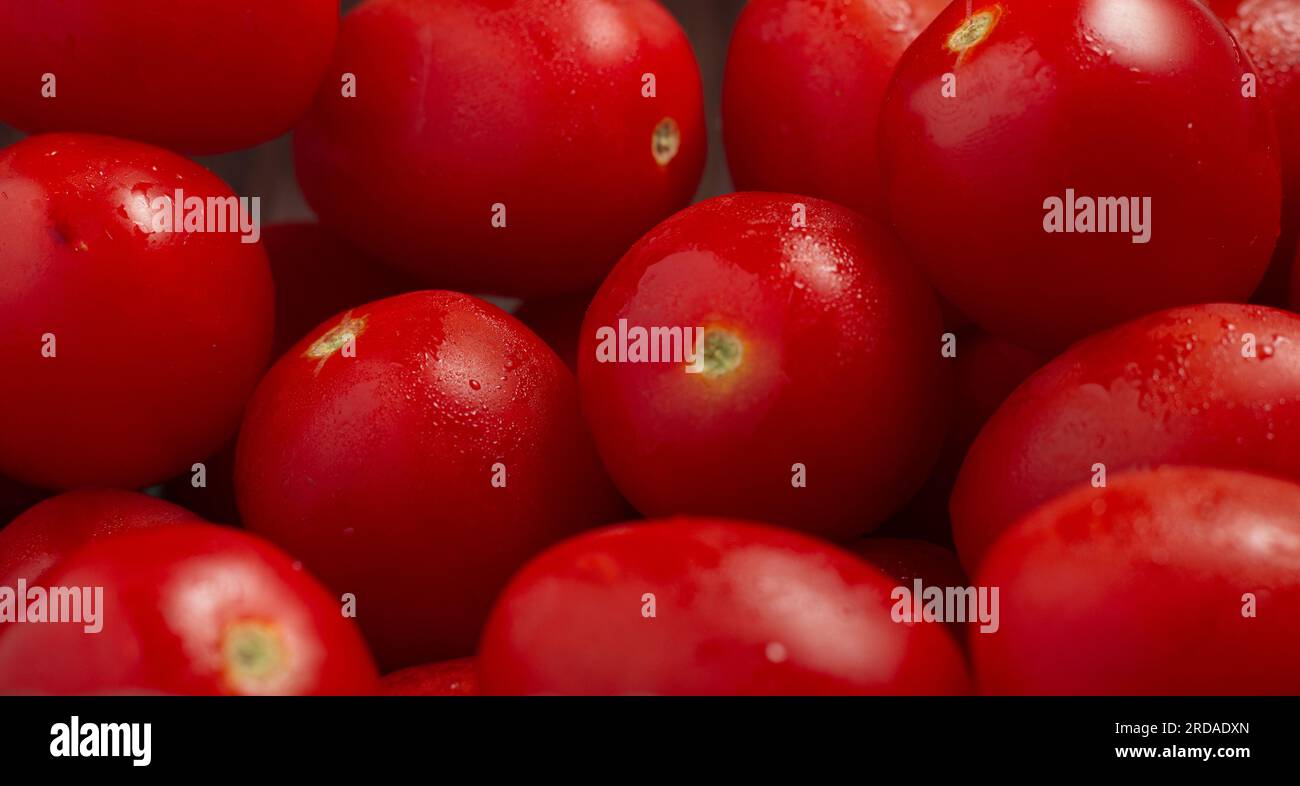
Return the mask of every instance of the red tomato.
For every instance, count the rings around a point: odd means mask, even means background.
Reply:
[[[29,584],[37,581],[63,558],[85,544],[120,531],[175,523],[196,522],[201,520],[188,510],[148,495],[124,491],[105,489],[75,491],[51,497],[35,505],[0,530],[0,586],[14,587],[18,579],[25,579]]]
[[[359,622],[386,669],[470,654],[493,598],[516,568],[541,548],[584,527],[613,520],[621,504],[603,474],[580,417],[575,380],[554,353],[515,319],[481,300],[456,293],[427,291],[398,296],[352,309],[307,335],[270,370],[249,405],[237,450],[236,487],[245,525],[285,547],[338,592],[355,594]],[[355,357],[345,355],[349,339],[355,339]]]
[[[341,614],[339,603],[289,557],[259,539],[234,529],[202,524],[179,524],[123,532],[99,539],[68,556],[46,574],[42,583],[52,587],[103,587],[99,633],[86,633],[83,623],[17,623],[0,640],[0,692],[83,694],[90,692],[156,692],[174,694],[344,694],[373,692],[378,682],[374,666],[356,627]]]
[[[0,391],[0,472],[31,485],[51,488],[102,485],[136,488],[163,481],[220,447],[235,430],[244,402],[266,364],[273,322],[273,288],[264,251],[233,233],[154,232],[151,201],[183,190],[186,198],[232,198],[229,187],[202,167],[166,151],[136,143],[89,135],[55,134],[25,139],[0,153],[0,254],[0,366],[6,373]]]
[[[947,4],[948,0],[868,0],[851,3],[833,3],[826,0],[750,0],[739,17],[728,48],[722,105],[726,150],[731,175],[739,190],[775,191],[805,194],[835,201],[877,216],[884,212],[877,154],[877,122],[886,87],[894,68],[906,48]]]
[[[409,268],[436,286],[519,296],[571,293],[593,289],[621,253],[645,230],[690,200],[702,171],[706,147],[700,74],[686,38],[671,16],[654,0],[523,0],[489,3],[466,0],[369,0],[345,17],[334,62],[315,104],[294,135],[297,173],[305,195],[323,222],[363,249]],[[356,97],[344,97],[340,74],[355,75]]]
[[[379,689],[381,695],[421,696],[467,696],[478,695],[477,678],[474,658],[463,658],[407,668],[387,675],[381,679]]]
[[[953,418],[938,461],[921,490],[881,528],[881,532],[921,538],[948,546],[952,545],[952,528],[948,513],[949,500],[965,455],[984,424],[1016,387],[1048,360],[1046,353],[1022,348],[972,328],[958,331],[955,357],[949,360],[955,369]]]
[[[26,486],[10,479],[0,476],[0,527],[27,509],[48,496],[48,492]]]
[[[571,370],[576,373],[581,330],[586,310],[592,299],[592,294],[587,294],[525,301],[513,314],[532,330],[554,350]]]
[[[1034,511],[998,541],[982,566],[977,584],[1000,587],[1000,625],[997,632],[970,636],[978,687],[988,694],[1300,694],[1300,544],[1300,485],[1246,473],[1200,468],[1165,468],[1113,477],[1107,489],[1080,488]]]
[[[848,553],[808,537],[772,527],[718,520],[681,518],[605,529],[575,538],[542,553],[517,574],[498,600],[483,636],[478,662],[481,688],[486,694],[948,694],[968,691],[965,665],[953,639],[938,626],[894,622],[891,618],[893,580]]]
[[[1242,76],[1253,68],[1222,24],[1199,3],[1177,0],[1003,0],[978,3],[968,20],[965,3],[953,2],[907,51],[899,63],[882,111],[880,152],[890,212],[904,243],[944,295],[985,329],[1025,346],[1051,348],[1158,308],[1216,300],[1243,301],[1259,283],[1278,235],[1281,193],[1277,133],[1266,103],[1242,97]],[[1106,219],[1106,232],[1099,232],[1097,203]]]
[[[1025,382],[991,418],[967,456],[953,494],[951,510],[958,552],[967,568],[972,570],[998,535],[1032,509],[1074,487],[1092,482],[1101,463],[1108,475],[1127,469],[1165,464],[1202,465],[1246,469],[1300,480],[1300,351],[1300,315],[1257,306],[1207,305],[1175,309],[1151,315],[1080,342]]]
[[[338,0],[190,0],[163,8],[151,0],[61,0],[57,2],[0,2],[0,119],[28,131],[86,131],[133,138],[196,153],[215,153],[253,146],[284,133],[307,108],[329,60],[338,27]]]
[[[1258,89],[1269,101],[1278,125],[1282,164],[1284,194],[1281,236],[1267,275],[1256,296],[1271,305],[1284,305],[1300,232],[1300,0],[1208,0],[1209,7],[1224,19],[1255,67],[1259,82]]]
[[[950,391],[940,350],[941,320],[931,291],[904,259],[887,230],[838,205],[804,197],[751,193],[730,195],[700,203],[659,225],[626,254],[601,288],[586,314],[579,359],[583,405],[607,468],[629,501],[648,516],[690,513],[752,518],[846,539],[867,532],[903,503],[920,485],[937,454],[946,424]],[[681,328],[679,344],[693,349],[702,330],[702,373],[689,373],[684,358],[659,357],[660,362],[602,362],[596,353],[614,345],[597,338],[599,330],[617,331],[622,319],[630,329]],[[791,227],[799,204],[806,206],[806,227]]]

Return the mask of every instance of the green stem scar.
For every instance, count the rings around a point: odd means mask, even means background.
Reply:
[[[707,377],[717,377],[727,374],[739,367],[743,358],[743,344],[737,336],[730,332],[715,328],[706,331],[703,342],[703,354],[702,358],[703,374]]]
[[[989,8],[984,9],[968,17],[948,36],[945,45],[950,52],[963,53],[984,41],[995,27],[1002,13],[1001,6],[996,5]]]
[[[681,138],[679,126],[672,117],[664,117],[656,126],[652,134],[652,155],[659,166],[663,167],[673,160],[679,151]]]
[[[222,655],[226,676],[233,687],[242,692],[256,692],[260,686],[284,673],[288,667],[288,657],[281,634],[277,626],[267,622],[252,620],[244,620],[227,626],[222,643]]]

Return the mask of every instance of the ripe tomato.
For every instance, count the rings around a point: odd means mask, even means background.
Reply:
[[[232,198],[231,190],[207,170],[167,151],[131,142],[78,133],[30,137],[0,152],[0,280],[0,367],[6,371],[0,390],[0,473],[35,486],[54,488],[100,485],[136,488],[165,480],[218,448],[235,431],[244,402],[266,364],[273,322],[273,288],[264,251],[233,233],[154,232],[151,201],[183,190],[186,198]]]
[[[411,277],[395,271],[353,249],[315,223],[290,223],[270,226],[264,230],[263,239],[276,288],[276,324],[273,357],[277,358],[311,330],[330,317],[351,307],[386,297],[423,288]]]
[[[923,538],[948,547],[952,544],[952,529],[948,513],[949,500],[965,455],[984,424],[1014,389],[1049,359],[1045,353],[1022,348],[973,328],[958,330],[955,357],[948,360],[954,368],[954,405],[952,423],[947,433],[939,459],[920,491],[880,529],[880,533]]]
[[[726,151],[732,177],[739,190],[773,191],[805,194],[839,202],[876,216],[884,212],[877,154],[877,122],[885,91],[894,68],[905,49],[949,2],[945,0],[871,0],[838,4],[823,0],[751,0],[740,14],[728,48],[722,106]]]
[[[493,598],[515,569],[539,549],[585,527],[615,519],[621,503],[602,472],[579,413],[575,380],[556,355],[515,319],[479,299],[455,293],[430,291],[406,294],[351,309],[308,334],[271,369],[249,404],[237,451],[236,490],[245,525],[285,547],[338,592],[355,594],[358,620],[385,668],[392,669],[471,653]],[[348,339],[355,339],[355,356],[347,356]]]
[[[833,203],[797,196],[749,193],[729,195],[695,205],[658,226],[628,252],[597,293],[584,322],[579,364],[584,408],[608,470],[629,501],[648,516],[684,513],[736,516],[782,524],[837,538],[852,538],[880,523],[919,487],[936,456],[944,433],[950,392],[940,351],[941,320],[931,291],[904,259],[887,230]],[[597,331],[617,331],[622,320],[631,328],[702,330],[702,373],[689,373],[683,350],[675,362],[602,362],[597,353],[611,346]],[[806,206],[806,227],[791,227],[799,205]],[[694,349],[696,342],[680,330],[681,345]]]
[[[378,681],[374,665],[355,626],[341,615],[339,603],[292,559],[263,541],[238,530],[203,524],[177,524],[129,531],[98,539],[64,558],[42,580],[51,587],[103,587],[99,633],[86,633],[83,623],[16,623],[0,640],[0,692],[83,694],[90,692],[156,692],[174,694],[344,694],[373,692]]]
[[[513,314],[532,330],[554,350],[571,370],[576,373],[578,350],[582,325],[586,310],[593,296],[586,294],[525,301]]]
[[[681,518],[605,529],[577,537],[540,554],[519,572],[499,598],[483,636],[478,662],[481,689],[488,694],[944,694],[968,691],[965,665],[954,641],[937,625],[894,623],[891,618],[893,580],[844,551],[805,536],[772,527],[718,520]]]
[[[194,153],[215,153],[253,146],[286,132],[308,106],[328,62],[338,28],[337,0],[191,0],[161,8],[150,0],[62,0],[58,2],[0,2],[0,119],[28,131],[87,131],[137,139]]]
[[[985,693],[1074,694],[1300,694],[1300,570],[1300,485],[1241,472],[1199,468],[1164,468],[1114,477],[1106,489],[1081,488],[1035,510],[999,540],[980,569],[977,584],[1000,587],[1000,630],[970,637],[978,687]]]
[[[1278,125],[1283,177],[1283,204],[1281,236],[1268,272],[1255,297],[1270,305],[1285,305],[1292,264],[1300,237],[1300,0],[1208,0],[1208,6],[1226,22],[1255,67],[1260,91],[1269,102]]]
[[[474,657],[451,660],[411,667],[384,676],[380,681],[379,692],[383,695],[421,696],[467,696],[478,695],[477,679]]]
[[[1108,326],[1160,308],[1215,300],[1244,301],[1261,279],[1279,232],[1281,182],[1276,130],[1266,102],[1243,97],[1243,74],[1253,69],[1224,26],[1200,3],[1175,0],[1000,0],[978,3],[969,19],[964,3],[952,3],[904,54],[892,80],[881,116],[881,158],[890,212],[904,243],[946,297],[985,329],[1025,346],[1054,348]]]
[[[951,509],[957,550],[967,568],[973,570],[996,537],[1030,510],[1076,486],[1099,479],[1099,463],[1108,476],[1126,469],[1166,464],[1186,464],[1238,468],[1300,479],[1300,344],[1300,315],[1257,306],[1206,305],[1174,309],[1145,317],[1080,342],[1023,383],[988,422],[968,454],[953,493]]]
[[[14,587],[18,579],[24,579],[30,584],[35,582],[67,555],[89,542],[120,531],[175,523],[196,522],[201,520],[188,510],[148,495],[124,491],[104,489],[74,491],[51,497],[33,506],[0,530],[0,586]]]
[[[527,0],[487,4],[465,0],[369,0],[344,18],[335,58],[316,102],[294,135],[298,177],[307,198],[324,223],[363,249],[411,269],[436,286],[522,297],[592,290],[626,247],[653,224],[690,201],[702,171],[706,147],[700,74],[686,38],[670,15],[654,0]],[[355,75],[355,97],[344,97],[343,74]]]

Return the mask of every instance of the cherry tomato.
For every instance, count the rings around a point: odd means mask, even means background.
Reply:
[[[105,489],[74,491],[51,497],[33,506],[0,530],[0,586],[14,587],[20,577],[30,584],[37,581],[63,558],[89,542],[120,531],[169,524],[200,521],[197,516],[184,508],[150,496],[133,492]]]
[[[196,153],[214,153],[249,147],[285,133],[308,106],[329,60],[339,24],[337,0],[190,0],[161,8],[150,0],[62,0],[55,2],[0,2],[0,119],[28,131],[86,131],[132,138]]]
[[[0,152],[0,366],[6,373],[0,392],[0,473],[34,486],[53,488],[102,485],[136,488],[163,481],[220,447],[235,431],[243,404],[266,365],[273,323],[273,287],[264,251],[235,233],[155,231],[151,202],[183,190],[186,199],[232,198],[231,190],[207,170],[167,151],[132,142],[82,134],[53,134],[28,138]]]
[[[952,528],[948,513],[949,500],[965,455],[984,424],[1018,385],[1050,359],[1045,353],[1022,348],[973,328],[965,328],[955,334],[955,356],[947,360],[954,368],[954,401],[953,418],[938,461],[920,491],[880,529],[880,533],[922,538],[948,547],[952,545]]]
[[[1086,485],[1123,470],[1165,464],[1241,468],[1300,480],[1300,345],[1300,315],[1257,306],[1207,305],[1174,309],[1154,314],[1087,339],[1048,364],[1016,390],[989,421],[968,453],[953,493],[951,509],[957,550],[967,568],[973,570],[996,537],[1032,509],[1078,485]]]
[[[575,380],[556,355],[514,318],[475,297],[426,290],[352,308],[308,334],[272,367],[249,404],[237,451],[236,490],[245,525],[292,552],[336,591],[355,595],[358,619],[384,668],[391,669],[470,654],[493,598],[516,568],[539,549],[585,527],[614,520],[621,504],[600,467],[580,417]]]
[[[576,373],[579,341],[586,310],[592,299],[592,294],[586,294],[525,301],[513,314],[548,344],[560,357],[570,369]]]
[[[407,668],[384,676],[380,681],[379,692],[383,695],[424,696],[467,696],[478,695],[477,679],[474,658],[463,658]]]
[[[1283,177],[1283,204],[1281,236],[1268,272],[1255,297],[1270,305],[1284,305],[1294,256],[1300,236],[1300,0],[1208,0],[1209,7],[1225,21],[1255,67],[1259,90],[1269,102],[1278,125]]]
[[[877,122],[886,87],[894,68],[905,49],[945,6],[949,0],[870,0],[848,3],[819,0],[751,0],[740,14],[728,48],[722,106],[726,151],[732,177],[739,190],[773,191],[805,194],[835,201],[877,216],[884,212],[877,155]]]
[[[488,694],[948,694],[968,691],[965,665],[953,639],[938,626],[894,622],[891,618],[893,580],[846,552],[800,534],[765,526],[720,520],[681,518],[605,529],[576,537],[541,554],[524,567],[500,596],[484,633],[478,661],[481,689]]]
[[[891,217],[905,245],[946,297],[983,328],[1024,346],[1057,348],[1094,331],[1161,308],[1199,302],[1244,300],[1260,281],[1279,233],[1281,189],[1277,133],[1266,102],[1244,97],[1243,74],[1253,69],[1224,26],[1201,4],[1182,0],[1000,0],[976,3],[968,19],[965,3],[952,3],[903,55],[890,86],[881,116],[880,155]]]
[[[408,268],[436,286],[520,297],[590,291],[631,243],[656,222],[689,202],[702,172],[706,146],[700,74],[686,37],[669,14],[654,0],[523,0],[488,4],[466,0],[369,0],[344,18],[335,59],[315,104],[294,135],[297,174],[305,195],[323,222],[363,249]],[[347,97],[346,77],[355,76],[355,97]]]
[[[746,193],[721,197],[690,207],[654,229],[628,252],[599,290],[586,315],[579,358],[583,405],[607,468],[629,501],[648,516],[690,513],[752,518],[846,540],[880,523],[917,489],[937,456],[946,425],[950,391],[940,350],[941,320],[931,291],[903,258],[888,231],[847,209],[822,200],[786,195]],[[621,362],[606,352],[623,343],[634,361],[631,329],[679,329],[679,358],[658,353],[657,362]],[[697,343],[702,351],[694,364],[682,362]],[[626,320],[626,341],[614,336]]]
[[[1032,512],[997,542],[979,572],[978,585],[1000,587],[1000,626],[996,632],[970,636],[978,686],[985,693],[1076,694],[1300,694],[1300,570],[1300,485],[1241,472],[1199,468],[1164,468],[1115,476],[1105,489],[1080,488]]]
[[[175,524],[122,532],[95,540],[62,560],[44,576],[43,584],[53,587],[104,588],[98,617],[102,630],[87,634],[84,623],[16,623],[0,640],[0,692],[83,694],[90,692],[157,692],[171,694],[342,694],[373,692],[378,682],[374,665],[355,626],[341,614],[339,603],[289,557],[263,541],[238,530],[203,524]]]

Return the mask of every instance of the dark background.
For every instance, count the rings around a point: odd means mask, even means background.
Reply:
[[[709,134],[708,162],[697,195],[697,200],[732,191],[722,144],[720,105],[722,76],[731,29],[746,0],[660,0],[675,16],[689,37],[702,72]],[[261,196],[263,218],[266,223],[313,219],[313,215],[302,197],[293,175],[290,134],[251,149],[217,156],[197,157],[199,161],[225,179],[237,194]],[[21,137],[20,133],[0,123],[0,146],[6,146]],[[363,0],[342,0],[341,5],[344,12],[360,4]]]

